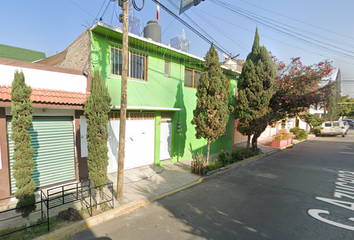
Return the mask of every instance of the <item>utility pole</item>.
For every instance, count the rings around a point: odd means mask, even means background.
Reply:
[[[128,63],[128,27],[129,19],[128,21],[129,13],[129,0],[123,0],[123,31],[122,67],[121,90],[121,97],[120,120],[119,145],[118,167],[117,186],[117,199],[120,203],[123,198],[123,192],[124,170],[125,146],[125,136],[126,124],[127,102],[127,85]]]

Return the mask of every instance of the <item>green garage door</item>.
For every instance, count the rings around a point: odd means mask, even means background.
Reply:
[[[33,159],[35,162],[35,168],[32,175],[37,187],[41,187],[63,182],[68,181],[75,180],[74,139],[72,117],[33,117],[33,121],[29,131],[32,138],[31,143],[35,151]],[[12,167],[13,161],[14,143],[11,139],[11,135],[12,131],[11,126],[11,117],[7,117],[7,125],[9,148],[11,179],[11,192],[14,193],[17,189],[15,185],[16,181],[13,176],[13,171]]]

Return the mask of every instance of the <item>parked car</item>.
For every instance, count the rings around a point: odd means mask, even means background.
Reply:
[[[328,121],[321,124],[321,135],[342,135],[342,137],[345,137],[349,129],[349,125],[348,122],[344,121]]]
[[[348,122],[351,127],[353,127],[354,122],[353,119],[344,119],[346,120],[342,120]]]

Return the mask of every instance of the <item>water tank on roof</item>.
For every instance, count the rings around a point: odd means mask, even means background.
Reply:
[[[147,24],[144,29],[144,37],[146,38],[150,38],[155,41],[161,43],[161,27],[156,20],[149,20]]]

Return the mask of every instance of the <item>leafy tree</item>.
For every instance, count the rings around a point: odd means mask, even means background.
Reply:
[[[97,202],[100,202],[103,191],[102,185],[106,184],[108,179],[107,173],[108,159],[108,146],[107,148],[108,133],[107,129],[108,123],[108,113],[110,110],[109,106],[111,101],[107,88],[98,70],[96,69],[93,74],[92,78],[90,95],[87,99],[85,106],[85,110],[84,114],[87,121],[87,136],[88,156],[87,156],[89,175],[89,179],[93,182],[95,186],[102,186],[98,188]]]
[[[207,139],[207,151],[206,164],[209,165],[210,142],[213,142],[226,132],[226,127],[229,117],[230,112],[233,108],[229,106],[229,102],[227,94],[227,77],[223,74],[219,60],[218,55],[213,45],[212,45],[207,53],[204,68],[196,94],[197,98],[197,107],[193,112],[194,116],[191,123],[195,125],[197,139],[203,138]]]
[[[350,98],[348,95],[346,96],[341,97],[341,101],[340,107],[341,111],[340,115],[349,117],[350,116],[354,116],[354,98]]]
[[[31,138],[29,131],[32,121],[33,116],[32,115],[34,108],[33,103],[30,99],[31,91],[32,91],[30,87],[26,85],[23,72],[16,71],[12,85],[11,98],[12,130],[11,138],[14,142],[14,152],[13,157],[14,161],[13,166],[14,171],[13,175],[16,180],[17,191],[15,192],[15,196],[18,200],[16,212],[20,212],[23,218],[27,218],[27,227],[30,226],[29,216],[31,212],[35,211],[36,207],[35,203],[36,201],[34,192],[36,185],[32,178],[32,174],[34,169],[34,160],[32,159],[35,151],[31,146]],[[30,228],[28,228],[29,232]]]
[[[341,109],[338,103],[340,103],[341,97],[341,76],[340,69],[339,69],[335,80],[331,85],[331,93],[328,95],[327,100],[325,104],[327,112],[326,114],[325,112],[325,117],[330,119],[331,120],[336,120],[339,118]]]
[[[315,127],[321,125],[323,121],[322,121],[318,115],[312,114],[308,112],[306,112],[299,115],[299,117],[300,119],[310,125],[310,130],[311,130]]]
[[[309,66],[303,65],[299,58],[292,58],[292,61],[287,65],[280,61],[278,61],[274,56],[274,60],[277,65],[277,75],[275,81],[275,92],[270,101],[270,106],[271,110],[269,119],[269,123],[271,124],[287,117],[295,117],[302,113],[307,112],[310,106],[318,106],[322,104],[327,100],[327,96],[331,94],[333,82],[328,83],[330,78],[329,77],[333,69],[329,61],[324,61]]]
[[[239,121],[237,128],[240,133],[248,136],[247,145],[248,149],[250,146],[250,139],[253,134],[252,143],[252,148],[257,148],[257,140],[268,124],[268,120],[267,118],[270,111],[269,107],[269,103],[274,91],[274,79],[276,75],[275,65],[266,48],[266,47],[259,45],[259,40],[258,29],[257,27],[252,50],[248,55],[243,67],[242,72],[239,78],[237,87],[238,89],[238,96],[236,101],[234,115]]]

